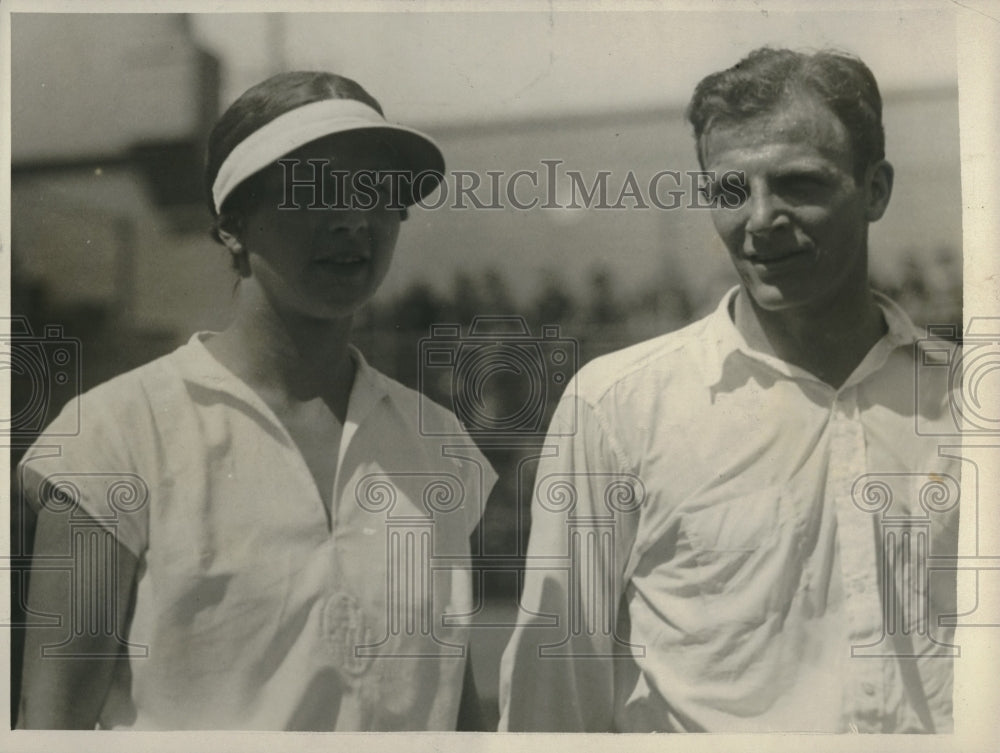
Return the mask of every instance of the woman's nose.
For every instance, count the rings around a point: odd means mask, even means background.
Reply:
[[[327,214],[326,220],[328,229],[331,233],[340,231],[350,233],[367,231],[369,222],[369,212],[348,206],[348,208],[330,210]]]

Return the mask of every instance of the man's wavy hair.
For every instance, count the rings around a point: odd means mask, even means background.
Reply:
[[[776,110],[798,96],[814,96],[833,112],[846,128],[851,142],[855,180],[861,179],[869,165],[884,158],[884,131],[882,123],[882,101],[874,75],[860,59],[842,52],[825,50],[810,54],[790,50],[766,48],[756,49],[730,68],[707,76],[697,85],[686,111],[687,118],[693,125],[700,165],[704,168],[703,137],[713,126],[736,124]]]

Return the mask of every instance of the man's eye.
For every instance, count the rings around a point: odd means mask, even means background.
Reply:
[[[735,209],[745,203],[749,195],[749,187],[741,179],[739,173],[726,173],[720,179],[707,182],[699,187],[700,194],[717,207]]]
[[[821,178],[814,176],[795,176],[784,179],[779,182],[778,189],[783,193],[791,197],[802,199],[806,199],[816,196],[824,191],[827,186],[826,182]]]
[[[724,192],[724,186],[718,181],[713,180],[702,184],[699,187],[699,191],[702,196],[708,200],[713,202],[718,201]]]

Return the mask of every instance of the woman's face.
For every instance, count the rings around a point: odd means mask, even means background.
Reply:
[[[389,270],[402,216],[400,207],[392,205],[388,185],[381,185],[371,177],[392,169],[394,161],[388,148],[368,135],[349,132],[314,141],[290,155],[263,176],[261,188],[250,210],[245,212],[241,242],[248,258],[251,275],[279,311],[319,319],[348,317],[371,298]]]

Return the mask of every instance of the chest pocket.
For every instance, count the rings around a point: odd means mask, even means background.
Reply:
[[[690,549],[688,575],[703,595],[742,593],[759,578],[765,562],[779,545],[784,524],[787,490],[780,486],[771,486],[739,496],[723,498],[685,510],[681,517],[681,529]]]
[[[773,486],[738,496],[718,500],[694,509],[685,510],[683,514],[685,532],[695,549],[708,552],[752,552],[767,544],[777,533],[784,494],[783,486]]]

